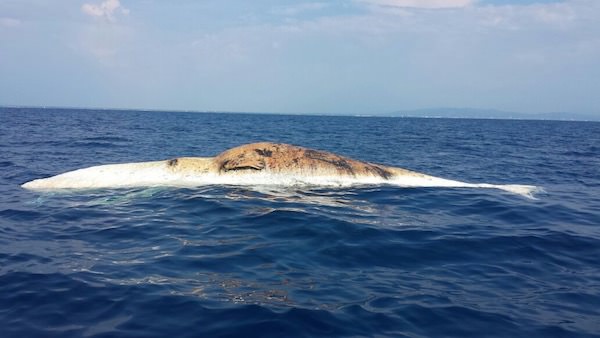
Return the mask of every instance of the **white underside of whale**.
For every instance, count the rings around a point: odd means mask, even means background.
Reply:
[[[359,185],[390,185],[402,187],[438,187],[461,188],[494,188],[532,198],[534,193],[540,189],[530,185],[500,185],[484,183],[469,183],[414,173],[409,173],[405,175],[397,175],[389,179],[373,176],[354,176],[330,174],[317,175],[311,174],[290,174],[274,173],[267,170],[255,171],[238,171],[222,173],[176,173],[169,169],[165,161],[101,165],[72,171],[51,177],[33,180],[22,185],[23,188],[37,190],[121,188],[166,186],[179,187],[194,187],[208,185],[225,185],[258,186],[262,185],[277,186],[306,186],[345,187]]]

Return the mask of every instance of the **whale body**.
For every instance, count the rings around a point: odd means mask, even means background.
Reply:
[[[505,185],[482,183],[469,183],[432,176],[401,168],[361,161],[338,155],[333,153],[280,143],[261,142],[239,146],[225,151],[214,157],[183,157],[160,161],[101,165],[72,171],[47,178],[33,180],[22,185],[23,188],[34,190],[67,189],[83,189],[160,186],[190,187],[195,186],[220,184],[229,185],[274,185],[291,186],[298,185],[321,186],[340,186],[384,184],[405,187],[452,187],[475,188],[494,188],[530,197],[538,188],[534,186],[513,184]]]

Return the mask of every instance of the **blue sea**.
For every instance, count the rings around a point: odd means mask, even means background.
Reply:
[[[600,123],[582,122],[233,114],[59,109],[2,108],[0,116],[0,337],[559,337],[600,337]],[[324,150],[371,162],[397,166],[460,181],[535,185],[544,188],[531,199],[497,190],[457,188],[406,188],[387,186],[366,186],[339,188],[295,187],[272,189],[219,185],[194,188],[150,188],[49,192],[31,192],[19,187],[23,182],[93,165],[166,159],[182,156],[213,156],[230,147],[258,141],[284,142]]]

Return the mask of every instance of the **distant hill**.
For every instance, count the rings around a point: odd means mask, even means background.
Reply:
[[[581,114],[576,114],[561,112],[541,113],[535,114],[521,113],[490,109],[456,108],[433,108],[429,109],[409,110],[402,110],[394,112],[388,115],[394,116],[409,117],[436,118],[466,118],[489,119],[523,119],[542,120],[583,121],[600,121],[600,116],[587,115]]]

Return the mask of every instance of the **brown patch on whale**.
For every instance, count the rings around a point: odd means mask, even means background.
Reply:
[[[175,173],[206,173],[214,171],[213,158],[189,157],[180,157],[166,161],[167,166],[169,170]]]
[[[316,175],[337,175],[354,177],[359,176],[373,176],[388,179],[393,176],[392,169],[387,167],[367,162],[360,161],[328,152],[286,144],[264,142],[239,146],[228,150],[215,157],[214,161],[220,172],[251,170],[255,171],[266,170],[276,173]]]
[[[271,157],[272,155],[272,151],[267,149],[255,149],[255,152],[260,155],[263,156],[267,157]]]

